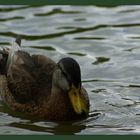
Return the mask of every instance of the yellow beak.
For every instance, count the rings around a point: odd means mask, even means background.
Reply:
[[[72,105],[74,110],[77,114],[80,114],[84,111],[87,115],[89,110],[86,104],[85,100],[81,94],[81,89],[79,88],[77,89],[73,84],[71,88],[71,89],[68,94]]]

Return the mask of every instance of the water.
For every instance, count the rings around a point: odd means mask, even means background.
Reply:
[[[13,41],[17,34],[23,35],[22,49],[32,54],[41,54],[49,56],[56,62],[61,58],[67,56],[75,58],[80,64],[82,72],[82,79],[84,87],[87,89],[90,99],[90,112],[89,117],[85,120],[77,122],[60,122],[38,121],[25,118],[13,112],[3,105],[2,100],[0,103],[0,134],[51,134],[49,135],[58,134],[74,134],[78,135],[91,134],[140,134],[140,6],[125,6],[109,7],[83,6],[37,6],[33,7],[29,6],[5,6],[0,6],[0,46],[6,46]]]

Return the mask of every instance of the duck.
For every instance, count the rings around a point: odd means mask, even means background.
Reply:
[[[77,61],[70,57],[65,57],[59,60],[57,63],[50,58],[44,55],[38,54],[32,54],[32,55],[27,52],[22,50],[21,43],[21,37],[18,36],[10,48],[3,48],[0,52],[0,95],[2,100],[12,111],[19,112],[27,116],[33,117],[37,117],[37,118],[42,120],[65,121],[80,120],[88,117],[90,104],[89,103],[89,98],[88,94],[86,90],[82,85],[81,78],[81,70],[79,65]]]

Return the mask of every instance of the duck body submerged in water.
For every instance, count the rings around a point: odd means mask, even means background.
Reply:
[[[67,121],[76,120],[82,119],[87,117],[89,112],[89,100],[88,95],[86,91],[83,87],[81,83],[81,73],[79,65],[74,59],[68,57],[66,58],[62,58],[57,64],[52,60],[46,56],[40,55],[32,55],[20,49],[21,39],[17,38],[13,44],[11,49],[7,50],[4,49],[0,51],[0,94],[2,99],[8,106],[10,108],[15,111],[22,112],[30,116],[45,120]]]

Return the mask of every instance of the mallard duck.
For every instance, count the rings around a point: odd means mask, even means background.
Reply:
[[[57,63],[52,60],[46,56],[40,55],[31,55],[21,49],[21,39],[17,38],[13,44],[11,49],[4,49],[0,51],[0,94],[2,99],[8,106],[10,108],[15,111],[21,112],[27,115],[34,117],[34,116],[41,119],[53,120],[60,121],[77,120],[82,119],[87,117],[89,112],[89,100],[88,95],[86,91],[83,87],[81,81],[81,73],[79,64],[72,58],[69,57],[63,58]]]

